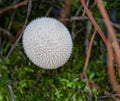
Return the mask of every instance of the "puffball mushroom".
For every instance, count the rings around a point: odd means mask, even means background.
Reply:
[[[69,32],[67,28],[60,22],[53,18],[45,17],[41,17],[43,18],[38,18],[34,20],[29,23],[24,31],[23,36],[23,47],[25,52],[27,56],[33,63],[42,68],[47,69],[54,69],[60,67],[64,64],[66,63],[70,56],[72,51],[72,47],[73,45],[71,37]]]

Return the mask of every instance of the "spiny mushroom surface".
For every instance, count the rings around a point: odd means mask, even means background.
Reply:
[[[66,63],[70,56],[72,51],[72,47],[73,45],[71,37],[69,32],[67,28],[60,22],[55,19],[46,17],[41,17],[43,18],[38,18],[34,20],[29,23],[24,31],[23,38],[23,44],[24,50],[27,56],[33,63],[42,68],[47,69],[54,69],[60,67],[64,64]]]

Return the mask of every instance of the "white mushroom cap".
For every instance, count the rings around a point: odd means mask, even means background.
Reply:
[[[30,22],[26,28],[23,35],[23,45],[25,52],[30,60],[35,64],[40,67],[46,69],[54,69],[59,67],[66,63],[70,56],[72,51],[72,46],[73,46],[71,37],[69,32],[67,28],[60,22],[55,19],[46,17],[41,17],[43,18],[38,18]]]

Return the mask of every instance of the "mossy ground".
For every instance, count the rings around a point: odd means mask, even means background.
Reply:
[[[10,101],[11,97],[10,96],[10,92],[8,88],[8,84],[11,84],[14,94],[15,101],[113,101],[113,99],[111,98],[105,98],[101,99],[100,97],[105,95],[105,92],[109,92],[114,95],[114,91],[110,83],[110,81],[107,72],[107,68],[106,64],[101,58],[106,52],[101,51],[100,41],[101,43],[102,41],[98,35],[96,35],[94,42],[92,49],[91,55],[89,63],[87,70],[88,80],[94,81],[95,84],[99,86],[99,89],[96,89],[93,85],[91,88],[92,94],[89,93],[89,88],[87,84],[87,80],[85,79],[81,79],[81,76],[85,61],[86,56],[85,53],[85,45],[84,45],[86,29],[82,30],[73,41],[74,45],[72,54],[68,62],[63,66],[57,69],[51,70],[45,70],[40,68],[36,66],[30,61],[28,59],[25,54],[23,50],[22,43],[22,39],[19,41],[15,47],[14,51],[12,52],[8,58],[6,58],[6,56],[10,50],[12,45],[13,45],[13,38],[9,37],[6,37],[6,35],[0,33],[1,41],[0,45],[2,45],[5,39],[5,44],[3,48],[1,48],[0,53],[0,101]],[[37,0],[35,1],[33,0],[31,13],[29,19],[29,21],[37,17],[45,16],[46,12],[47,12],[51,5],[48,1],[46,4],[47,0]],[[17,9],[16,8],[15,15],[10,32],[11,32],[13,36],[15,36],[19,29],[23,26],[25,19],[27,10],[27,6],[24,6]],[[7,29],[9,24],[11,20],[11,16],[13,15],[13,11],[9,11],[0,15],[1,23],[1,27]],[[74,0],[73,5],[71,9],[70,17],[74,16],[80,5],[79,0]],[[77,32],[81,28],[86,27],[87,21],[79,21],[75,23],[75,29],[73,29]],[[0,0],[1,9],[9,5],[12,5],[13,1],[9,0],[9,2],[4,0]],[[54,3],[58,8],[63,6],[64,3],[60,0],[57,0],[59,1]],[[52,14],[57,10],[59,14],[59,9],[58,10],[56,6],[52,12],[49,16],[53,17],[56,16],[55,14]],[[66,26],[69,28],[70,32],[72,32],[71,28],[72,24],[73,23],[68,21]],[[93,14],[97,17],[99,17],[97,10],[93,9]],[[83,10],[81,10],[80,14],[82,14]],[[51,0],[52,4],[54,0],[53,1]],[[57,14],[58,17],[60,15],[58,14]],[[106,3],[108,3],[107,0]],[[92,29],[91,32],[92,34]]]

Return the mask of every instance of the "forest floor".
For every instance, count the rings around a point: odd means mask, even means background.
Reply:
[[[108,69],[107,60],[107,50],[106,45],[100,35],[96,33],[93,40],[91,40],[95,32],[95,28],[90,19],[87,15],[80,1],[85,1],[83,0],[25,0],[0,0],[0,101],[118,101],[119,96],[120,96],[114,88],[114,85],[111,85],[111,80]],[[48,70],[43,69],[33,64],[27,57],[24,51],[22,43],[22,35],[25,28],[28,23],[32,20],[39,17],[51,17],[60,20],[67,27],[71,34],[73,41],[73,50],[70,58],[67,63],[58,69]],[[100,14],[100,12],[95,2],[96,0],[86,0],[89,8],[97,23],[105,34],[107,34],[107,31],[104,22]],[[109,14],[114,14],[109,17],[117,20],[120,13],[115,14],[118,9],[111,9],[115,6],[119,6],[120,2],[119,0],[117,0],[113,4],[112,1],[104,0],[104,4]],[[116,27],[117,31],[117,38],[120,39],[119,33],[120,29],[119,21],[111,23]],[[114,68],[116,79],[120,83],[119,75],[116,62],[113,64]],[[89,46],[90,42],[92,42],[91,51]],[[87,62],[86,57],[89,57]]]

